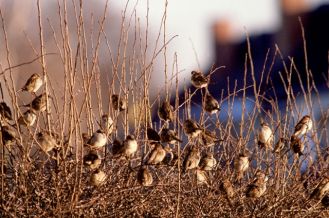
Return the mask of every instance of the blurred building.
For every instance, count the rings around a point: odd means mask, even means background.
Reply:
[[[281,101],[285,101],[286,95],[283,84],[287,84],[288,73],[292,73],[291,78],[292,89],[295,95],[300,95],[302,91],[301,85],[307,88],[307,81],[314,82],[319,91],[323,91],[328,89],[328,69],[329,29],[324,27],[329,25],[329,5],[323,5],[315,7],[306,1],[282,0],[282,11],[281,26],[277,30],[270,32],[266,32],[250,35],[249,39],[255,77],[258,86],[263,76],[260,93],[269,99],[276,97]],[[247,86],[253,84],[250,60],[245,58],[248,51],[248,40],[245,39],[237,43],[229,37],[229,21],[226,20],[215,23],[213,30],[214,34],[214,45],[216,52],[216,62],[212,69],[221,66],[226,66],[226,68],[217,70],[214,74],[213,79],[217,82],[209,87],[213,93],[219,93],[222,88],[227,92],[228,85],[232,90],[237,83],[237,90],[241,89],[244,85],[244,79],[245,65],[247,68],[247,76],[246,78]],[[253,94],[254,90],[251,88],[246,91],[249,95]],[[305,32],[305,42],[303,38],[301,22]],[[304,44],[306,47],[307,63],[305,59]],[[290,70],[292,61],[296,65]],[[278,47],[282,57],[276,52]],[[288,69],[287,73],[284,64]]]

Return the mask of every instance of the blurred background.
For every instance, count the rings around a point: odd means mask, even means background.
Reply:
[[[110,40],[113,56],[120,50],[116,48],[120,38],[120,29],[123,11],[126,11],[128,19],[135,11],[142,32],[148,27],[148,57],[152,57],[152,49],[160,46],[154,43],[161,32],[159,41],[163,41],[163,17],[166,10],[165,23],[165,37],[167,41],[172,37],[177,36],[169,43],[165,54],[159,55],[154,62],[151,75],[151,92],[154,98],[164,87],[164,67],[171,73],[176,53],[177,59],[181,91],[185,86],[189,86],[190,74],[191,70],[200,70],[207,73],[219,66],[226,66],[214,72],[212,76],[213,82],[209,88],[211,93],[218,98],[222,89],[227,90],[227,86],[233,87],[237,79],[237,89],[243,85],[243,74],[245,67],[245,55],[247,51],[246,35],[249,35],[255,71],[255,80],[260,80],[262,72],[271,77],[271,81],[267,81],[261,89],[269,98],[273,97],[272,85],[282,83],[279,72],[284,73],[283,61],[288,65],[291,57],[294,61],[304,83],[306,79],[303,40],[298,16],[304,25],[307,45],[308,66],[313,74],[313,78],[320,91],[328,86],[328,71],[329,17],[328,0],[248,0],[215,0],[197,1],[181,0],[169,1],[166,8],[166,1],[143,1],[109,1],[106,22],[104,30]],[[0,5],[6,25],[11,56],[13,65],[28,61],[36,57],[37,51],[32,48],[38,48],[39,37],[36,0],[1,0]],[[57,52],[53,36],[54,32],[58,33],[60,22],[58,4],[56,0],[40,1],[43,15],[43,30],[46,43],[45,47],[47,52]],[[92,57],[92,49],[97,39],[97,34],[92,34],[92,30],[96,33],[99,22],[104,12],[106,0],[96,2],[84,1],[84,17],[86,33],[91,42],[87,42]],[[99,56],[99,69],[103,82],[111,76],[112,71],[106,41],[101,37]],[[41,71],[40,63],[33,63],[17,69],[14,73],[17,87],[21,87],[30,74]],[[51,78],[57,86],[62,87],[61,76],[62,69],[59,57],[53,56],[46,59]],[[69,33],[72,47],[76,46],[76,6],[68,2],[68,19],[71,29]],[[5,44],[1,42],[1,61],[2,69],[6,68]],[[275,93],[279,99],[285,99],[284,89],[278,88]],[[275,44],[281,51],[283,60],[277,55]],[[298,77],[293,75],[292,84],[298,83]],[[252,81],[249,71],[247,78],[248,85]],[[104,92],[108,89],[107,84],[103,84]],[[193,100],[200,103],[200,96]],[[129,37],[134,34],[132,28]],[[77,6],[80,1],[73,1]],[[4,41],[3,33],[0,40]],[[128,57],[131,50],[127,49]],[[296,86],[296,92],[301,90]],[[133,45],[128,43],[128,48]],[[230,76],[230,82],[226,81]]]
[[[230,76],[233,88],[235,78],[240,81],[244,71],[245,55],[247,51],[246,35],[249,34],[256,76],[258,80],[264,66],[266,55],[268,51],[268,62],[272,61],[275,51],[275,44],[279,48],[286,62],[289,58],[293,58],[301,75],[306,74],[301,26],[297,17],[301,17],[306,37],[309,68],[314,75],[314,79],[323,89],[325,79],[328,75],[328,34],[329,13],[327,5],[329,1],[325,0],[254,0],[248,1],[238,0],[234,1],[222,0],[208,0],[203,2],[182,0],[172,2],[168,1],[166,21],[167,39],[177,34],[178,36],[168,47],[168,66],[171,66],[174,54],[177,53],[179,66],[182,71],[180,78],[185,79],[185,84],[189,84],[190,72],[197,69],[207,73],[213,68],[221,66],[227,67],[214,72],[214,78],[217,87],[226,87],[226,77]],[[149,6],[150,25],[152,32],[161,21],[165,5],[160,1],[142,1],[138,4],[137,11],[145,12]],[[283,72],[282,61],[276,57],[274,66],[271,72],[273,83],[279,82],[278,71]],[[157,75],[155,83],[160,82]],[[218,92],[214,86],[210,88]]]

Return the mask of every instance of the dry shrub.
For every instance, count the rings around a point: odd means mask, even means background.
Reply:
[[[304,99],[303,103],[298,103],[289,82],[292,73],[299,73],[294,67],[293,59],[290,63],[282,63],[286,70],[281,75],[285,83],[284,88],[288,96],[284,108],[280,108],[278,100],[267,100],[259,88],[263,81],[246,84],[243,89],[238,90],[234,87],[227,87],[229,95],[220,97],[219,106],[226,105],[227,110],[223,110],[215,115],[209,115],[202,109],[204,102],[200,105],[191,100],[195,93],[205,91],[199,89],[191,93],[190,89],[185,90],[185,100],[179,99],[178,75],[179,70],[176,56],[171,72],[166,65],[165,76],[165,83],[155,98],[151,98],[150,82],[153,72],[155,60],[166,54],[166,48],[172,39],[165,36],[165,14],[156,43],[156,49],[152,51],[147,47],[148,43],[147,32],[141,30],[135,12],[122,14],[121,36],[116,54],[112,53],[108,37],[103,30],[107,18],[108,8],[104,8],[104,16],[98,21],[99,28],[92,33],[97,36],[92,49],[88,52],[86,41],[91,40],[84,34],[85,28],[82,0],[74,5],[77,19],[75,27],[69,26],[66,20],[65,2],[58,1],[60,32],[53,32],[53,40],[57,49],[51,54],[44,51],[43,24],[44,17],[38,0],[39,47],[33,48],[37,56],[29,63],[13,65],[6,30],[6,21],[2,19],[2,25],[7,63],[2,63],[2,88],[9,96],[5,101],[12,108],[13,118],[9,123],[15,127],[18,133],[15,143],[10,145],[1,144],[1,206],[0,213],[2,217],[23,217],[27,216],[50,217],[175,217],[263,217],[267,216],[292,217],[300,216],[313,217],[328,217],[328,210],[318,201],[309,199],[310,194],[322,178],[328,176],[327,150],[328,140],[328,108],[321,108],[321,96],[316,90],[316,84],[312,83],[312,74],[307,71],[308,82],[301,95]],[[175,158],[171,163],[148,167],[153,177],[153,184],[148,187],[141,186],[137,180],[138,169],[148,157],[151,147],[146,135],[146,129],[151,126],[158,131],[166,125],[151,115],[165,98],[173,102],[175,118],[169,125],[185,142],[171,146]],[[37,114],[37,123],[30,127],[18,125],[18,119],[25,110],[17,88],[13,78],[14,70],[32,63],[40,63],[45,84],[39,92],[48,94],[46,111]],[[101,169],[107,176],[105,182],[99,186],[94,186],[89,182],[94,171],[84,165],[83,160],[86,150],[83,142],[82,133],[89,135],[99,129],[100,119],[105,112],[113,118],[114,131],[107,137],[109,142],[104,150],[98,151],[102,159]],[[213,152],[218,164],[215,168],[207,173],[207,184],[198,184],[195,169],[182,174],[182,164],[191,146],[197,146],[202,153]],[[306,147],[304,154],[298,158],[289,148],[289,141],[296,123],[306,113],[312,117],[313,127],[310,133],[303,139]],[[216,138],[220,140],[210,147],[203,146],[198,139],[189,140],[183,133],[183,120],[197,117],[201,127],[215,132]],[[260,118],[264,119],[272,129],[275,141],[281,138],[285,139],[284,149],[277,153],[258,147],[255,140],[260,124]],[[118,158],[111,153],[114,139],[123,139],[129,134],[135,134],[139,145],[138,151],[132,159]],[[252,181],[257,170],[263,170],[269,178],[265,194],[256,200],[247,198],[245,192],[247,187]],[[58,55],[60,60],[59,67],[63,72],[63,89],[57,90],[50,77],[47,67],[47,57],[51,55]],[[41,150],[36,135],[43,129],[56,134],[59,147],[47,153]],[[242,151],[248,152],[251,164],[241,181],[237,181],[235,176],[234,161]],[[104,88],[99,63],[100,43],[107,45],[111,72]],[[111,94],[117,94],[125,101],[129,102],[128,109],[120,112],[114,110],[110,103]],[[229,200],[219,187],[226,178],[233,184],[234,196]],[[251,65],[250,72],[246,70],[245,77],[254,75],[253,68],[252,55],[250,51],[246,55],[246,68]],[[272,107],[272,111],[264,111],[261,103],[265,101],[269,101]],[[71,30],[76,31],[76,42],[72,43],[68,37]],[[233,112],[236,102],[240,102],[241,111],[238,116]],[[245,91],[250,87],[254,89],[254,96],[246,96]],[[314,102],[319,102],[320,113],[314,113]],[[196,114],[190,107],[201,108],[200,114]],[[153,54],[151,59],[146,59],[148,51]],[[221,91],[211,94],[219,98]],[[278,47],[275,54],[282,57]],[[131,55],[126,55],[128,49],[132,49]],[[133,38],[128,37],[132,30],[134,34]],[[246,107],[249,102],[253,102],[252,107]],[[30,101],[34,95],[27,94]],[[177,92],[171,94],[173,86]],[[264,79],[268,72],[263,70]]]

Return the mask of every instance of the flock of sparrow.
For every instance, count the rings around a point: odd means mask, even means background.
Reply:
[[[165,162],[170,163],[175,158],[170,145],[178,145],[183,142],[174,129],[170,129],[170,124],[174,119],[174,109],[167,100],[164,100],[158,109],[158,116],[164,123],[159,134],[154,128],[146,128],[147,142],[152,149],[141,162],[140,168],[137,174],[137,180],[143,186],[151,186],[153,183],[153,176],[148,166],[155,166]],[[25,91],[35,95],[35,97],[30,104],[24,105],[29,108],[18,118],[18,124],[14,124],[10,125],[9,122],[13,120],[10,108],[4,101],[0,103],[1,126],[2,142],[4,146],[10,146],[15,143],[18,137],[17,132],[17,125],[24,126],[33,126],[36,122],[38,113],[45,111],[47,107],[47,97],[51,97],[44,93],[37,96],[35,93],[43,86],[43,79],[37,74],[33,74],[27,81],[23,88],[18,91]],[[87,133],[82,135],[85,151],[82,163],[92,171],[90,181],[95,186],[100,186],[106,181],[107,177],[106,173],[99,169],[103,161],[98,152],[108,145],[108,137],[113,131],[114,127],[114,123],[112,119],[108,114],[104,114],[101,118],[100,123],[100,128],[90,136]],[[208,184],[207,171],[213,170],[217,163],[211,151],[202,156],[198,146],[192,145],[185,156],[181,166],[182,172],[193,171],[195,172],[198,184]],[[196,139],[205,147],[211,147],[221,141],[214,133],[202,127],[199,123],[192,119],[186,119],[183,123],[183,130],[189,141]],[[220,106],[218,102],[209,92],[207,88],[210,81],[210,77],[204,75],[200,72],[192,71],[191,76],[191,83],[196,89],[205,89],[204,104],[204,110],[210,114],[216,113],[220,110]],[[306,114],[296,125],[290,140],[290,144],[291,150],[298,156],[303,155],[304,147],[303,139],[312,128],[312,118]],[[139,149],[139,144],[134,135],[128,135],[123,142],[116,139],[112,142],[112,151],[113,157],[124,157],[128,160],[132,159]],[[274,134],[269,125],[262,121],[257,135],[258,145],[262,148],[276,152],[282,150],[286,143],[286,140],[282,138],[272,147],[274,143]],[[261,197],[266,191],[266,185],[269,177],[263,172],[259,170],[255,174],[253,181],[247,187],[245,193],[246,197],[255,198]],[[37,145],[46,153],[58,148],[59,144],[55,135],[47,131],[40,131],[36,136]],[[311,194],[310,198],[324,201],[324,204],[329,205],[329,197],[325,196],[329,189],[329,178],[322,178]],[[234,163],[234,168],[237,180],[241,180],[244,176],[250,165],[250,161],[246,152],[242,152],[236,159]],[[111,102],[113,109],[121,112],[127,108],[127,102],[118,95],[111,95]],[[220,183],[220,188],[225,194],[227,199],[231,199],[235,193],[231,181],[226,179]]]

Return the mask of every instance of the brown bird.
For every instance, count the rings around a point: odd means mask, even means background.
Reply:
[[[37,117],[36,112],[32,109],[28,109],[20,118],[19,116],[18,122],[20,125],[29,126],[33,126],[35,122]]]
[[[205,76],[204,75],[202,72],[196,71],[192,71],[191,74],[191,82],[194,87],[199,88],[204,88],[208,86],[209,82],[209,78]]]
[[[264,123],[266,122],[261,121],[261,127],[258,134],[258,145],[262,148],[266,147],[264,148],[268,149],[273,150],[272,146],[273,142],[273,134],[271,129],[268,124]]]
[[[107,143],[107,137],[105,133],[101,130],[100,129],[98,130],[94,133],[93,134],[89,140],[88,139],[87,145],[88,145],[93,149],[98,149],[104,147]]]
[[[219,189],[225,194],[228,199],[229,199],[233,198],[234,194],[234,190],[232,185],[230,181],[228,179],[224,179],[220,184]]]
[[[123,144],[120,140],[116,139],[115,139],[112,144],[112,152],[113,156],[120,156],[123,152]]]
[[[251,198],[258,198],[262,196],[265,193],[266,189],[266,184],[268,180],[268,178],[263,172],[259,171],[258,171],[255,176],[255,178],[252,183],[247,186],[246,193],[246,197]]]
[[[182,140],[179,139],[176,132],[173,130],[167,128],[163,128],[160,134],[160,138],[162,143],[176,144],[177,142],[182,143]]]
[[[84,165],[89,166],[89,167],[91,170],[99,168],[99,167],[101,164],[101,160],[97,153],[98,152],[92,151],[91,151],[83,157],[83,161]]]
[[[200,151],[195,147],[193,147],[189,152],[183,162],[183,173],[184,173],[188,170],[193,169],[198,167],[201,158]]]
[[[166,151],[163,147],[162,144],[158,143],[154,143],[154,148],[151,152],[149,158],[147,162],[147,164],[151,164],[155,165],[161,163],[164,159],[166,155]]]
[[[310,196],[310,199],[314,199],[319,200],[323,198],[326,193],[328,193],[329,189],[329,178],[324,178],[317,186],[313,191]]]
[[[202,131],[202,129],[197,122],[191,119],[188,119],[184,121],[183,126],[184,131],[186,135],[190,138],[194,138],[198,136]]]
[[[59,147],[59,144],[55,138],[54,135],[46,131],[42,131],[37,134],[37,140],[39,144],[41,149],[45,152],[48,152],[52,150],[57,147]]]
[[[299,155],[299,156],[303,155],[303,152],[305,148],[305,146],[301,139],[299,138],[294,137],[296,136],[292,136],[291,139],[290,146],[292,150],[294,153]]]
[[[2,137],[2,141],[5,146],[9,146],[15,143],[18,136],[17,132],[15,128],[9,125],[4,125],[2,126],[1,127]]]
[[[309,130],[311,130],[313,125],[311,117],[308,115],[306,115],[296,124],[295,129],[293,135],[295,138],[301,136],[305,135]]]
[[[209,185],[208,179],[209,180],[206,172],[200,169],[196,169],[197,184],[199,185],[204,184],[206,184],[208,187]]]
[[[163,101],[158,110],[158,115],[160,119],[166,122],[172,122],[174,119],[174,110],[172,106],[170,105],[169,101],[165,100],[166,101]]]
[[[111,97],[112,107],[113,105],[114,110],[123,111],[127,109],[127,104],[125,100],[120,97],[119,99],[119,95],[113,94]]]
[[[147,127],[147,135],[148,141],[152,143],[153,142],[160,142],[160,140],[161,140],[159,135],[158,132],[153,129],[149,127],[148,129]]]
[[[12,113],[10,108],[5,102],[1,102],[0,105],[0,116],[1,120],[12,120]]]
[[[209,147],[213,146],[217,143],[221,141],[222,140],[218,139],[215,132],[212,132],[206,129],[201,133],[200,142],[201,144],[207,147]]]
[[[29,104],[23,106],[28,107],[29,107],[33,109],[33,110],[37,112],[41,112],[45,111],[47,107],[47,103],[46,100],[47,96],[46,93],[44,93],[34,98],[34,100]],[[48,97],[50,97],[49,95]]]
[[[111,117],[107,114],[103,114],[105,115],[102,115],[100,125],[101,129],[107,134],[105,135],[110,135],[112,133],[114,125],[113,127],[113,121]]]
[[[30,78],[28,79],[26,83],[21,90],[24,91],[26,91],[30,93],[36,93],[43,84],[43,81],[41,77],[37,74],[32,74]]]
[[[287,142],[286,141],[284,138],[280,138],[275,145],[273,152],[276,153],[277,153],[281,152],[284,148]]]
[[[92,185],[97,186],[99,186],[105,183],[107,176],[103,171],[98,169],[97,171],[96,169],[96,171],[92,173],[91,178],[90,180]]]
[[[211,114],[213,114],[219,111],[220,111],[220,107],[218,102],[208,91],[205,96],[205,100],[204,107],[205,111],[206,111]]]
[[[241,180],[243,177],[244,172],[249,168],[249,159],[247,155],[243,153],[242,153],[240,154],[239,155],[237,159],[236,157],[234,164],[235,170],[237,177],[238,180]]]
[[[205,171],[209,171],[213,169],[216,166],[217,162],[212,153],[211,152],[207,152],[205,156],[203,156],[200,162],[200,169]]]
[[[137,177],[138,182],[143,186],[151,186],[153,182],[153,178],[151,173],[147,168],[146,166],[142,166],[138,172]]]
[[[132,135],[128,135],[124,141],[123,144],[123,151],[124,155],[128,158],[130,158],[136,153],[138,148],[138,144],[134,136]]]

